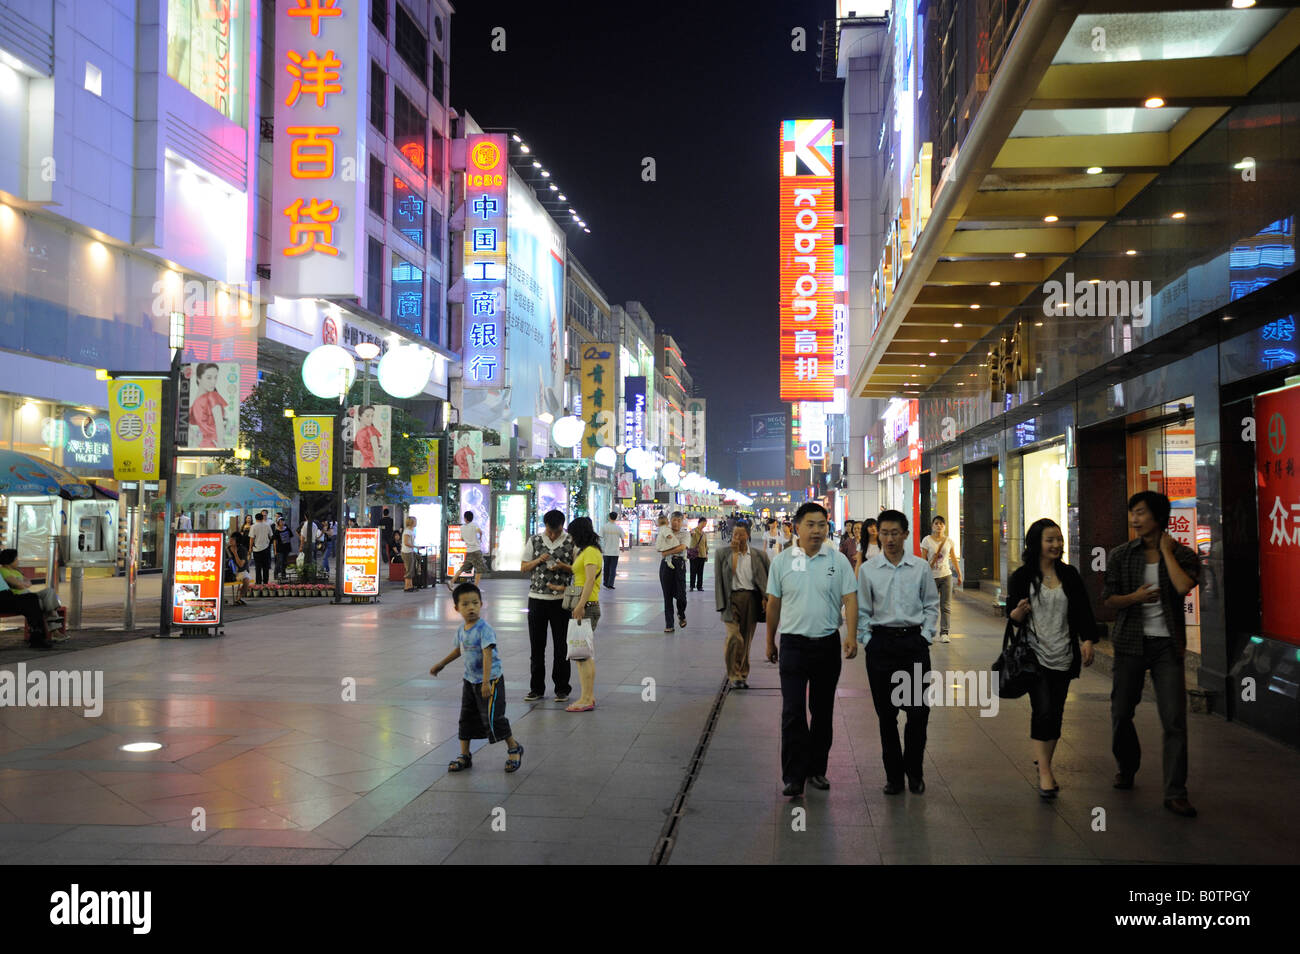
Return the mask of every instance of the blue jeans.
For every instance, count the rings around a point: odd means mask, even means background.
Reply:
[[[334,553],[334,539],[326,540],[322,560],[324,572],[328,573],[330,560]]]

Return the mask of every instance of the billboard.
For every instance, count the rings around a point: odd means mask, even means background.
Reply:
[[[481,431],[461,431],[454,434],[453,445],[452,478],[458,480],[478,480],[482,478],[482,445],[483,435]]]
[[[509,181],[509,198],[506,343],[512,399],[507,417],[526,417],[549,413],[556,417],[563,416],[563,343],[566,246],[563,231],[536,200],[531,188],[515,177]]]
[[[365,299],[365,218],[368,163],[366,150],[369,62],[367,50],[369,4],[359,0],[339,0],[317,12],[300,4],[282,3],[275,7],[274,114],[271,270],[275,293],[288,297],[337,297]]]
[[[616,345],[609,343],[594,343],[586,346],[582,353],[581,376],[583,418],[586,425],[581,446],[584,456],[590,457],[602,446],[613,446],[617,443],[615,426],[617,410],[616,393]]]
[[[1290,442],[1291,436],[1300,435],[1300,386],[1259,395],[1256,400],[1255,419],[1257,423],[1256,446],[1261,614],[1261,628],[1264,634],[1300,646],[1300,620],[1295,611],[1295,581],[1300,578],[1300,471],[1295,467],[1296,445]]]
[[[647,380],[645,376],[629,376],[624,379],[624,392],[625,406],[623,443],[626,448],[644,448],[646,444],[647,395],[646,390]]]
[[[479,133],[466,136],[466,197],[463,248],[465,303],[463,351],[464,385],[466,389],[492,388],[499,397],[504,380],[505,345],[508,196],[507,181],[509,177],[507,135]]]
[[[345,596],[373,596],[379,594],[379,574],[380,528],[347,528],[345,536],[343,562],[344,583],[343,592]]]
[[[161,379],[145,379],[117,378],[108,383],[114,478],[120,480],[159,479],[162,430],[160,421],[163,383]]]
[[[779,252],[780,284],[780,400],[831,401],[834,384],[834,188],[834,125],[832,119],[784,120],[781,125],[781,148]]]
[[[222,590],[224,579],[224,534],[220,532],[210,533],[188,533],[180,532],[173,537],[174,575],[172,623],[193,626],[219,626],[221,622]]]
[[[298,491],[332,491],[334,428],[334,418],[329,416],[303,416],[294,418],[294,437]]]
[[[762,440],[783,441],[786,433],[786,417],[784,413],[770,413],[766,414],[751,415],[751,435],[753,440]]]
[[[391,425],[392,407],[387,405],[359,405],[349,407],[343,426],[344,459],[352,468],[361,469],[388,468],[391,461]]]

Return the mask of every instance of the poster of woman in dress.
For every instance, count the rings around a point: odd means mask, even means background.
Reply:
[[[344,429],[345,459],[350,459],[352,468],[368,469],[389,467],[391,460],[391,407],[386,405],[362,405],[349,407]]]
[[[233,449],[238,443],[240,365],[233,362],[203,362],[185,365],[182,370],[181,387],[181,404],[187,415],[186,446],[194,448],[219,449]]]
[[[453,447],[452,478],[458,480],[478,480],[482,478],[482,431],[461,431],[456,433]]]

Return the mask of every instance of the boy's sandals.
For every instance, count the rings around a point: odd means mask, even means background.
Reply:
[[[521,742],[516,748],[507,748],[507,754],[514,758],[508,758],[505,764],[505,771],[511,774],[520,768],[522,760],[522,755],[524,751],[524,747]]]
[[[466,770],[472,767],[472,757],[468,754],[462,754],[448,764],[448,772],[458,772]]]

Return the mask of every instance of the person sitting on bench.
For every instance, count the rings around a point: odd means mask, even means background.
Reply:
[[[63,630],[63,622],[60,612],[60,602],[56,591],[48,586],[43,590],[36,591],[18,568],[14,565],[18,554],[15,548],[0,550],[0,573],[11,590],[17,595],[30,594],[37,599],[46,622],[46,626],[54,639],[66,638],[66,634],[59,636],[53,636],[54,630]]]

